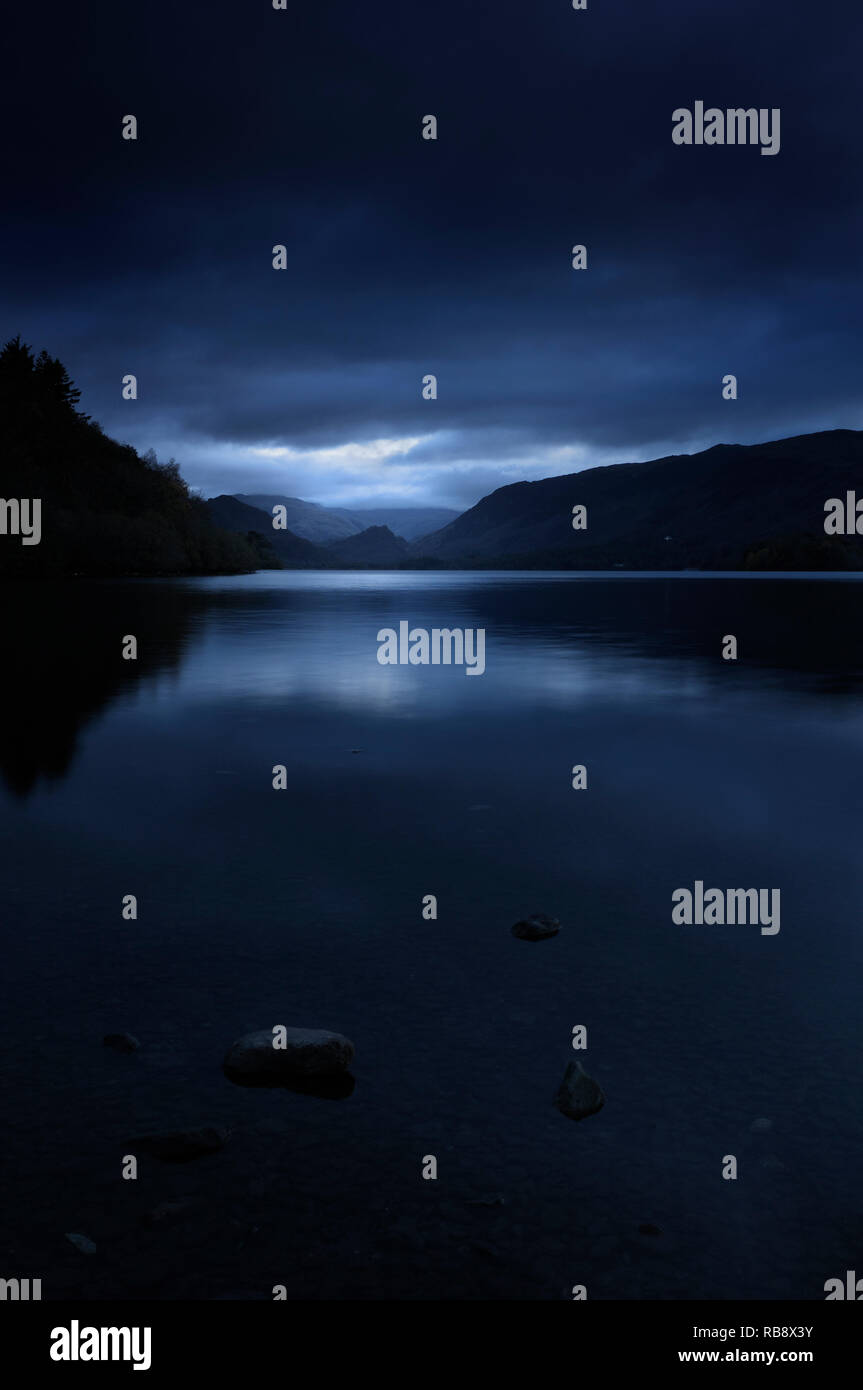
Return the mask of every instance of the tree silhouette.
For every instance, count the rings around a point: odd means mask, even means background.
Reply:
[[[75,413],[83,420],[89,420],[89,416],[77,411],[77,406],[81,393],[74,385],[60,360],[50,357],[44,349],[34,363],[34,372],[37,397],[48,407],[65,408]]]
[[[134,448],[111,439],[78,405],[80,394],[62,363],[43,350],[36,359],[19,334],[0,349],[0,452],[4,498],[39,498],[42,511],[42,539],[38,545],[24,547],[17,535],[0,534],[0,576],[141,575],[247,572],[275,562],[271,550],[264,554],[260,544],[214,526],[204,503],[191,495],[174,459],[162,465],[151,450],[142,459]]]

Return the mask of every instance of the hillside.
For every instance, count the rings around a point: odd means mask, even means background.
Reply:
[[[292,568],[326,568],[331,562],[323,549],[296,535],[288,529],[279,530],[272,527],[272,518],[260,510],[247,505],[231,495],[222,495],[208,501],[206,506],[214,524],[247,537],[259,536],[258,545],[266,548],[270,555],[269,567]]]
[[[287,527],[296,537],[319,544],[357,534],[365,527],[344,513],[298,498],[271,494],[234,494],[238,501],[248,506],[262,511],[268,516],[268,525],[272,525],[273,509],[276,505],[285,507]]]
[[[43,352],[35,359],[30,348],[15,337],[0,351],[0,491],[4,500],[13,499],[20,518],[10,518],[6,534],[0,533],[0,576],[45,577],[72,574],[95,576],[136,576],[250,572],[261,566],[261,554],[248,540],[214,526],[204,503],[191,496],[175,462],[160,465],[153,453],[140,457],[133,447],[112,440],[78,406],[79,395],[62,364]],[[32,528],[32,544],[23,544],[19,502],[26,500],[28,528],[39,514],[39,536]]]
[[[398,567],[407,556],[409,547],[406,541],[396,536],[385,526],[373,526],[357,535],[329,543],[326,549],[336,562],[344,566],[357,567]]]
[[[815,554],[818,568],[863,568],[863,550],[859,538],[835,538],[824,535],[824,502],[856,487],[863,493],[863,432],[835,430],[751,446],[719,445],[696,455],[676,455],[648,462],[614,465],[534,482],[518,483],[496,490],[445,528],[411,545],[410,552],[417,563],[526,568],[726,568],[763,567],[773,555],[777,568],[809,567],[802,562]],[[578,504],[587,506],[587,530],[572,529],[572,508]]]

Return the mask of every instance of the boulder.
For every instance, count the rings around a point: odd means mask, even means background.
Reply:
[[[578,1061],[570,1061],[554,1100],[554,1105],[565,1115],[576,1120],[580,1120],[599,1111],[605,1103],[605,1097],[599,1084],[585,1072]]]
[[[141,1043],[132,1035],[124,1032],[105,1035],[103,1039],[103,1046],[122,1053],[132,1053],[140,1049]]]
[[[141,1136],[131,1141],[130,1148],[133,1153],[137,1149],[164,1161],[173,1162],[183,1162],[218,1151],[226,1142],[229,1132],[226,1128],[209,1126],[167,1133]]]
[[[193,1208],[193,1203],[189,1201],[163,1201],[147,1211],[145,1219],[148,1225],[155,1226],[172,1224],[186,1217]]]
[[[91,1255],[97,1253],[97,1248],[94,1242],[88,1237],[79,1233],[65,1233],[66,1238],[72,1244],[82,1253],[87,1255]]]
[[[223,1070],[230,1079],[248,1083],[288,1084],[302,1078],[335,1077],[345,1073],[355,1054],[354,1044],[343,1035],[325,1030],[302,1028],[278,1028],[275,1033],[272,1029],[246,1034],[233,1043],[223,1061]]]
[[[659,1237],[663,1234],[661,1227],[651,1222],[643,1222],[638,1227],[638,1233],[643,1236],[654,1238]]]
[[[513,936],[523,940],[536,941],[546,939],[555,935],[559,932],[560,926],[559,920],[543,914],[534,914],[515,923],[511,929]]]

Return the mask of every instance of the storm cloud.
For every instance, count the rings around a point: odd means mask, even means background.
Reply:
[[[281,492],[344,505],[374,500],[468,506],[502,483],[705,447],[863,424],[858,364],[861,125],[847,58],[861,38],[860,8],[838,0],[737,0],[707,8],[682,0],[592,0],[582,13],[560,0],[541,3],[321,3],[274,10],[270,2],[182,7],[153,0],[144,9],[96,3],[82,11],[50,4],[17,23],[15,76],[4,84],[2,329],[62,358],[83,393],[82,405],[114,436],[176,460],[201,492]],[[672,111],[702,99],[708,106],[782,109],[782,151],[766,160],[755,147],[680,147],[671,142]],[[138,376],[139,400],[122,401],[120,382],[127,372]],[[431,112],[440,122],[437,141],[421,139],[421,118]],[[120,139],[124,114],[138,116],[138,141]],[[739,377],[739,400],[721,399],[724,374]],[[588,270],[571,269],[570,247],[587,246]],[[438,400],[421,399],[425,374],[438,377]],[[288,269],[272,270],[273,245],[287,246]]]

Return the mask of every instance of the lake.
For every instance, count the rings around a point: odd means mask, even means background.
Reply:
[[[583,1284],[590,1299],[823,1299],[824,1283],[863,1261],[860,818],[863,735],[863,576],[265,572],[237,578],[5,587],[0,809],[5,982],[2,1037],[4,1276],[42,1278],[44,1298],[271,1298],[273,1285],[307,1299],[568,1299]],[[336,1029],[355,1042],[354,1091],[343,1100],[233,1085],[220,1064],[235,1037],[279,1024]],[[485,669],[379,664],[377,633],[407,620],[412,627],[485,629]],[[672,922],[672,893],[701,881],[707,887],[781,890],[781,930]],[[136,1135],[213,1124],[232,1130],[223,1150],[173,1165],[135,1151]],[[606,1093],[602,1111],[576,1123],[551,1104],[569,1060],[579,1060]],[[560,918],[560,934],[546,942],[515,940],[510,926],[534,911]],[[142,1047],[127,1057],[102,1046],[103,1034],[130,1031]],[[83,1255],[64,1233],[85,1233],[97,1252]],[[138,1154],[138,1179],[123,1180],[123,1156]],[[738,660],[722,660],[725,636],[737,637]],[[138,639],[137,661],[120,656],[126,635]],[[137,896],[137,920],[123,920],[122,899]],[[573,790],[573,766],[586,767],[587,789]],[[576,1026],[587,1027],[587,1050],[572,1050]],[[423,918],[426,895],[437,897],[437,920]],[[275,766],[286,767],[286,790],[273,790]]]

